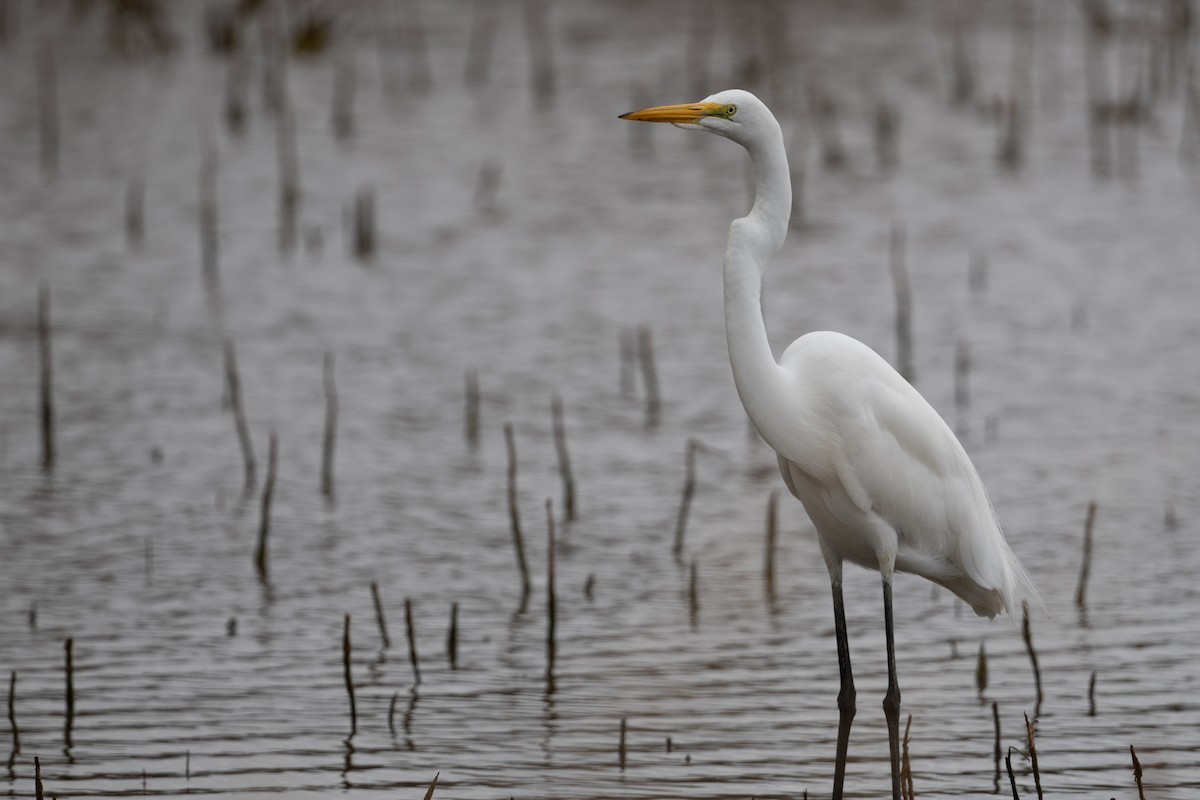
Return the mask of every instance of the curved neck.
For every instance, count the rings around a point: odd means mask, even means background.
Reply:
[[[727,341],[735,382],[742,402],[759,432],[771,444],[772,421],[783,418],[781,405],[786,378],[771,352],[761,308],[762,279],[769,259],[782,246],[787,230],[791,209],[790,177],[781,133],[776,125],[769,136],[757,138],[746,146],[752,159],[756,178],[755,201],[748,215],[734,221],[730,228],[724,263],[724,292]]]

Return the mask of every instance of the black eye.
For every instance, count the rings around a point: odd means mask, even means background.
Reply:
[[[725,110],[726,116],[731,117],[736,114],[737,110],[737,106],[733,104],[729,104]]]

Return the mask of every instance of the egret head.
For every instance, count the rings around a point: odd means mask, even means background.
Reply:
[[[705,130],[735,141],[747,147],[755,140],[779,130],[778,123],[766,105],[751,93],[740,89],[731,89],[716,93],[696,103],[652,107],[624,114],[620,118],[634,121],[667,122],[686,129]]]

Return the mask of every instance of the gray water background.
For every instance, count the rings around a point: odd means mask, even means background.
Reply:
[[[987,109],[1008,91],[1012,46],[1010,7],[994,4],[967,20],[980,86],[969,108],[949,109],[948,28],[954,5],[910,2],[896,15],[868,6],[711,5],[711,17],[684,3],[562,3],[548,9],[556,90],[549,100],[533,96],[524,5],[501,4],[488,85],[462,85],[475,4],[421,3],[432,87],[420,94],[411,38],[414,4],[355,3],[341,13],[335,52],[288,65],[301,165],[303,244],[287,259],[277,249],[276,125],[263,108],[258,50],[248,58],[246,132],[233,136],[221,123],[227,64],[204,47],[199,6],[173,9],[179,49],[169,60],[117,58],[107,47],[100,15],[73,21],[68,5],[9,4],[18,18],[0,62],[0,672],[15,670],[20,747],[0,773],[0,792],[32,797],[34,755],[55,797],[208,793],[237,797],[418,796],[440,770],[439,798],[818,797],[829,793],[836,726],[837,673],[827,577],[804,509],[781,497],[776,603],[768,604],[762,572],[766,497],[780,485],[769,448],[749,434],[725,356],[719,271],[727,222],[748,208],[744,152],[725,141],[615,118],[640,104],[680,102],[741,82],[775,106],[803,176],[800,221],[767,276],[765,311],[776,352],[806,330],[839,329],[894,357],[888,242],[893,223],[904,224],[914,300],[917,386],[962,434],[1047,609],[1032,624],[1044,684],[1037,749],[1047,795],[1135,798],[1128,745],[1138,748],[1149,798],[1193,798],[1200,790],[1198,536],[1200,174],[1180,157],[1187,105],[1164,95],[1138,134],[1136,175],[1099,181],[1089,170],[1083,22],[1076,7],[1041,3],[1024,165],[1015,175],[996,167],[998,128]],[[897,656],[918,794],[977,797],[993,791],[991,700],[1000,704],[1003,746],[1022,747],[1036,695],[1018,624],[976,618],[948,593],[908,575],[897,579]],[[859,702],[847,782],[850,797],[879,797],[888,787],[879,577],[852,569],[845,587]],[[242,497],[241,459],[225,397],[221,341],[235,341],[261,484],[269,430],[281,441],[267,587],[254,576],[259,496]],[[545,678],[545,499],[562,500],[548,407],[561,394],[578,490],[579,519],[559,529],[557,659],[552,691]],[[59,465],[43,475],[38,430],[37,288],[51,288]],[[216,309],[201,280],[196,219],[202,141],[219,151],[220,299]],[[641,324],[652,328],[662,399],[660,424],[646,428],[641,395],[620,392],[619,335]],[[57,178],[39,173],[36,50],[54,44],[62,134]],[[519,459],[519,507],[536,588],[523,615],[505,500],[504,422],[513,423]],[[340,405],[334,509],[319,495],[324,353],[334,352]],[[699,610],[689,618],[688,573],[670,555],[688,437],[703,440],[683,559],[697,567]],[[343,216],[362,185],[376,191],[379,253],[365,266],[349,255]],[[846,168],[824,170],[807,93],[817,83],[837,97]],[[900,109],[899,168],[883,174],[871,143],[876,96]],[[331,135],[330,100],[336,68],[354,61],[356,130],[348,142]],[[1086,504],[1099,503],[1086,621],[1073,606]],[[344,614],[351,614],[359,731],[351,737],[340,649]],[[145,183],[146,242],[131,249],[122,226],[129,180]],[[480,449],[464,443],[464,370],[477,369],[482,392]],[[76,710],[71,748],[65,747],[63,640],[74,637]],[[955,414],[952,362],[960,341],[971,348],[970,406]],[[415,685],[404,641],[404,598],[412,598],[422,681]],[[1115,64],[1141,64],[1148,48],[1132,26],[1113,47]],[[451,602],[460,606],[459,669],[449,669],[444,646]],[[369,583],[379,582],[393,644],[382,648]],[[493,203],[475,202],[484,164],[501,168]],[[978,647],[987,647],[990,682],[981,702],[974,685]],[[1022,797],[1035,796],[1028,760],[1012,753]],[[986,289],[968,288],[971,256],[987,259]],[[620,719],[628,719],[627,764],[617,764]],[[701,75],[687,43],[707,42]],[[1088,716],[1087,687],[1094,670],[1096,715]]]

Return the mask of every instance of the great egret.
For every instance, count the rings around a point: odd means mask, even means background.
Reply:
[[[842,564],[847,561],[881,572],[889,682],[883,705],[888,726],[893,798],[900,800],[899,729],[900,693],[896,675],[892,605],[893,571],[913,572],[943,586],[968,602],[977,614],[992,617],[1007,610],[1014,614],[1025,598],[1038,598],[1030,579],[1004,539],[980,477],[955,435],[926,400],[875,351],[847,335],[825,331],[808,333],[790,344],[777,363],[771,351],[761,310],[762,278],[769,258],[780,249],[787,232],[792,200],[787,159],[780,126],[768,107],[746,90],[727,90],[691,104],[660,106],[624,114],[622,120],[661,122],[717,134],[745,146],[753,162],[757,192],[749,214],[731,223],[724,258],[724,301],[728,350],[738,394],[757,431],[777,453],[782,479],[813,520],[831,581],[840,677],[839,723],[833,797],[841,799],[850,727],[856,708],[842,594]]]

